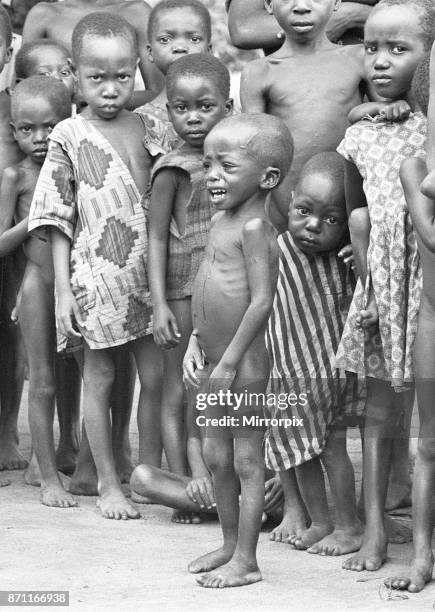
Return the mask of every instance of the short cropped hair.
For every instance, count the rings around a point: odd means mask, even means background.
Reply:
[[[247,145],[251,154],[263,163],[268,166],[279,168],[280,172],[280,182],[284,179],[290,168],[293,157],[294,146],[293,139],[289,130],[285,123],[280,119],[274,116],[263,113],[244,113],[228,117],[219,122],[212,130],[210,134],[217,132],[221,129],[228,129],[233,133],[236,139],[241,129],[246,128],[250,129],[253,134],[249,139]]]
[[[57,48],[64,52],[67,59],[70,55],[70,53],[66,47],[51,40],[47,39],[37,39],[22,45],[17,54],[15,60],[15,71],[17,79],[24,79],[30,76],[32,72],[33,60],[32,56],[41,50],[48,48]]]
[[[11,96],[11,112],[13,122],[21,100],[26,99],[42,98],[48,101],[48,102],[61,120],[71,116],[71,97],[65,85],[58,79],[49,76],[35,75],[20,81],[13,90]]]
[[[307,161],[304,165],[299,176],[298,185],[305,177],[315,175],[322,175],[330,179],[334,186],[335,191],[334,195],[337,203],[342,203],[345,208],[344,174],[344,158],[335,151],[317,153]]]
[[[129,22],[121,16],[106,12],[95,12],[87,15],[79,21],[73,31],[72,38],[72,56],[74,63],[78,62],[82,54],[83,42],[86,37],[112,38],[119,37],[131,42],[135,56],[138,57],[138,46],[136,32]]]
[[[419,63],[414,74],[411,88],[417,103],[424,115],[427,116],[429,101],[429,96],[430,88],[429,84],[430,64],[430,53],[428,53]]]
[[[4,38],[7,48],[11,47],[12,41],[12,27],[10,18],[8,13],[4,6],[0,5],[0,30],[1,34]]]
[[[228,98],[230,90],[230,75],[228,70],[224,64],[214,56],[207,54],[195,54],[197,53],[184,56],[178,59],[170,65],[166,77],[166,83],[168,99],[172,96],[174,87],[178,79],[186,77],[190,78],[195,77],[201,77],[212,82],[223,95]]]
[[[396,5],[414,7],[420,12],[420,16],[419,23],[421,27],[424,41],[425,50],[429,50],[434,42],[435,36],[435,8],[433,0],[382,0],[372,9],[372,13],[384,6],[392,6]]]
[[[199,16],[202,21],[207,40],[210,41],[212,34],[211,17],[207,8],[198,0],[162,0],[156,4],[151,11],[148,22],[148,40],[151,40],[158,18],[161,13],[175,9],[185,8],[189,8]]]

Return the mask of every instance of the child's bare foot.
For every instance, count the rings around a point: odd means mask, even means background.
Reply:
[[[10,481],[7,479],[3,479],[5,478],[1,479],[0,480],[0,488],[3,487],[10,485]]]
[[[131,500],[136,503],[143,504],[153,504],[156,503],[149,498],[148,498],[139,494],[131,488]]]
[[[394,520],[386,514],[384,517],[384,524],[388,540],[389,543],[400,544],[406,543],[412,541],[412,529],[408,527],[405,523],[398,520]]]
[[[371,534],[365,538],[359,552],[354,556],[344,561],[342,567],[347,570],[358,571],[368,570],[369,571],[377,571],[385,563],[387,556],[387,537],[380,533],[378,534]]]
[[[361,525],[351,529],[336,529],[330,534],[313,545],[306,551],[312,554],[318,554],[324,556],[337,556],[347,554],[358,551],[361,547],[363,534],[363,529]]]
[[[278,526],[274,528],[270,535],[270,540],[277,542],[287,543],[292,536],[301,537],[306,530],[306,522],[303,515],[297,517],[289,516],[288,514],[284,514],[283,520]]]
[[[27,468],[28,462],[24,458],[19,450],[17,441],[12,437],[2,437],[0,440],[0,471],[5,470],[19,470]]]
[[[38,487],[42,484],[41,474],[39,468],[39,466],[37,462],[36,455],[33,454],[26,470],[24,473],[24,480],[27,485]],[[58,471],[58,476],[61,484],[64,489],[69,489],[70,479],[64,474]]]
[[[69,487],[69,491],[75,495],[88,496],[98,496],[98,479],[95,465],[92,459],[91,461],[79,461],[71,479]]]
[[[262,580],[262,575],[257,565],[249,566],[232,558],[230,562],[216,569],[197,578],[197,582],[203,587],[208,588],[221,588],[242,586],[252,584]]]
[[[55,482],[51,483],[41,483],[40,498],[43,505],[54,507],[68,508],[78,506],[78,502],[62,487],[60,483]]]
[[[299,550],[306,550],[324,538],[332,532],[333,528],[330,523],[320,524],[312,523],[309,528],[306,529],[301,536],[291,536],[288,541],[291,546]]]
[[[409,576],[400,576],[389,578],[385,581],[385,585],[390,588],[405,590],[416,593],[423,590],[424,586],[432,580],[432,576],[434,564],[434,558],[432,554],[425,555],[412,560]]]
[[[172,513],[171,521],[175,523],[186,524],[198,524],[202,522],[202,520],[199,513],[192,512],[179,510],[174,510],[173,515]]]
[[[78,450],[74,449],[70,447],[65,447],[59,446],[56,452],[56,466],[59,471],[69,476],[72,475],[76,468],[78,454]]]
[[[390,511],[395,509],[407,507],[411,506],[411,485],[407,484],[390,482],[387,495],[385,506],[385,511]]]
[[[136,519],[140,518],[140,514],[127,500],[121,490],[112,489],[107,491],[105,494],[100,494],[100,498],[97,502],[97,506],[100,510],[103,517],[105,518],[119,520]]]
[[[221,548],[204,555],[195,560],[188,565],[188,571],[192,573],[197,573],[208,572],[228,563],[234,554],[234,548],[227,549]]]

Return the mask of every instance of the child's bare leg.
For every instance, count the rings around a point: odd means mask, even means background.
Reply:
[[[116,469],[121,483],[129,482],[134,467],[131,458],[131,450],[129,438],[129,430],[133,399],[136,376],[136,368],[132,354],[129,349],[122,347],[116,351],[114,356],[115,374],[115,379],[112,388],[110,401],[112,420],[112,444]]]
[[[234,467],[234,452],[232,436],[218,436],[217,430],[205,438],[203,443],[204,457],[213,479],[217,509],[223,534],[223,544],[221,548],[204,555],[189,564],[188,570],[193,573],[207,572],[225,564],[231,559],[236,548],[239,519],[239,503],[238,499],[239,489],[239,482]],[[264,502],[264,485],[263,483],[262,499]]]
[[[113,382],[115,377],[113,357],[109,349],[91,350],[85,344],[84,353],[84,388],[83,397],[85,424],[88,437],[98,475],[99,506],[102,514],[105,518],[118,519],[139,518],[139,514],[127,500],[124,495],[116,471],[112,446],[112,440],[110,420],[110,401]]]
[[[57,468],[62,472],[69,475],[73,473],[76,465],[79,446],[80,397],[81,389],[81,375],[77,365],[73,357],[68,356],[67,358],[57,356],[55,360],[56,384],[56,401],[59,424],[60,436],[58,446],[56,453],[56,460]]]
[[[306,550],[323,538],[333,530],[332,522],[329,511],[327,500],[324,476],[319,456],[296,467],[296,473],[302,497],[311,519],[311,525],[299,536],[294,536],[289,539],[289,543],[296,548],[300,550]]]
[[[411,505],[411,482],[409,464],[409,440],[413,405],[412,404],[404,411],[403,420],[398,426],[398,430],[393,440],[391,466],[389,483],[385,508],[387,511]]]
[[[164,383],[162,395],[162,403],[161,416],[163,445],[170,471],[182,475],[187,475],[187,457],[183,398],[184,392],[182,378],[182,361],[185,353],[192,328],[191,317],[191,300],[187,298],[182,300],[171,300],[169,306],[176,318],[181,336],[180,342],[175,348],[164,351]]]
[[[354,471],[346,447],[346,428],[338,428],[332,430],[321,458],[327,473],[336,514],[336,520],[333,532],[309,548],[308,552],[316,554],[337,556],[350,553],[359,550],[362,541],[363,527],[358,517],[356,504]]]
[[[304,509],[294,469],[290,469],[285,471],[279,472],[279,476],[282,486],[284,494],[284,500],[283,517],[282,521],[272,532],[269,539],[276,542],[288,542],[289,538],[293,536],[300,537],[306,529],[307,523]]]
[[[248,585],[263,579],[257,563],[256,552],[264,504],[264,462],[262,448],[264,432],[257,431],[245,436],[238,436],[235,440],[234,459],[235,469],[241,483],[241,498],[237,537],[237,545],[231,558],[228,562],[205,574],[198,579],[201,586],[209,588],[221,588]],[[234,512],[232,507],[229,511],[231,530],[233,525]],[[224,518],[221,513],[221,507],[218,500],[217,506],[222,526]],[[218,488],[216,482],[215,489],[217,494]]]
[[[387,536],[384,523],[384,510],[391,456],[392,441],[391,436],[396,426],[400,412],[396,406],[397,402],[396,395],[389,383],[371,378],[367,378],[367,385],[366,422],[365,427],[363,456],[364,500],[366,524],[362,545],[359,553],[344,562],[343,568],[358,571],[364,570],[375,571],[381,567],[386,560],[387,552]],[[414,395],[408,392],[402,395],[404,404]]]
[[[414,475],[412,502],[413,508],[413,556],[409,575],[390,578],[385,584],[390,584],[393,588],[406,589],[411,592],[420,592],[432,578],[434,562],[431,543],[434,521],[434,495],[433,490],[435,479],[435,417],[433,407],[435,392],[435,349],[433,341],[435,330],[433,322],[433,311],[429,320],[424,318],[423,306],[420,314],[418,331],[415,348],[416,381],[420,426],[418,446]]]
[[[56,466],[53,432],[53,424],[55,393],[54,347],[54,308],[51,287],[45,287],[43,279],[35,272],[30,270],[24,279],[19,316],[27,353],[29,366],[29,421],[32,438],[33,449],[39,466],[41,486],[41,500],[43,504],[50,506],[65,507],[75,506],[78,504],[71,495],[64,490]]]
[[[6,320],[0,323],[0,370],[1,374],[0,381],[0,470],[14,470],[23,469],[27,466],[27,462],[22,455],[18,447],[19,441],[17,423],[24,379],[25,361],[25,355],[23,342],[19,328],[11,322]],[[9,313],[4,312],[4,318]]]

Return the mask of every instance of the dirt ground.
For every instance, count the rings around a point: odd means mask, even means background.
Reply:
[[[196,526],[170,524],[171,510],[158,506],[138,506],[143,517],[136,521],[113,521],[102,519],[95,507],[95,498],[79,497],[80,508],[56,509],[42,506],[38,499],[38,489],[24,485],[21,472],[5,472],[12,485],[0,489],[0,590],[67,590],[70,594],[70,609],[80,611],[153,611],[256,610],[271,611],[291,609],[297,612],[316,612],[324,610],[344,610],[416,612],[433,611],[435,607],[435,583],[429,586],[420,594],[410,594],[407,599],[383,600],[388,595],[382,587],[383,579],[405,566],[411,552],[411,545],[390,545],[388,563],[377,573],[363,572],[358,574],[341,570],[342,558],[327,558],[292,550],[288,545],[270,542],[267,530],[261,533],[258,555],[264,578],[263,582],[239,589],[209,590],[199,587],[186,569],[188,561],[220,544],[220,530],[216,521]],[[21,447],[28,458],[30,445],[25,404],[20,419]],[[353,440],[349,443],[359,482],[361,469],[359,442]],[[132,418],[131,440],[133,449],[137,454],[137,436]],[[28,609],[50,609],[32,607]]]

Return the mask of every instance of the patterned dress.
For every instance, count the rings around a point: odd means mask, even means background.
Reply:
[[[55,226],[71,240],[70,279],[72,291],[79,307],[83,322],[78,328],[90,349],[101,349],[121,345],[151,333],[152,329],[151,309],[146,267],[147,236],[141,195],[128,169],[117,152],[102,134],[89,122],[80,115],[59,123],[50,135],[49,150],[37,183],[29,215],[29,232],[41,226]],[[161,146],[146,133],[142,122],[138,117],[138,129],[144,129],[144,145],[152,156],[163,153]],[[66,347],[66,338],[58,336],[58,351]]]
[[[135,112],[142,116],[150,129],[158,129],[161,131],[160,135],[160,139],[165,150],[165,152],[169,152],[181,145],[182,141],[175,131],[175,130],[169,118],[166,106],[155,105],[152,101],[135,109]]]
[[[320,255],[306,255],[294,243],[289,231],[278,237],[280,254],[278,286],[266,335],[266,341],[272,365],[268,391],[275,396],[275,404],[266,408],[266,416],[278,419],[290,419],[294,426],[271,423],[266,440],[266,458],[268,466],[275,471],[284,471],[299,465],[321,454],[325,446],[331,426],[340,422],[344,425],[353,424],[363,411],[363,387],[354,375],[347,374],[335,368],[335,355],[345,323],[355,284],[354,275],[337,255],[336,251]],[[307,395],[307,402],[300,399],[302,393]],[[295,419],[302,419],[302,426],[298,425]]]
[[[185,210],[185,226],[184,231],[181,235],[173,215],[170,222],[167,252],[166,295],[168,300],[185,298],[192,295],[194,281],[202,261],[209,234],[211,218],[216,211],[209,200],[205,185],[202,153],[186,152],[181,149],[177,149],[159,159],[153,169],[151,183],[162,169],[167,168],[181,169],[189,175],[192,188],[191,194]]]
[[[358,282],[337,356],[337,366],[367,377],[389,381],[396,390],[403,390],[413,379],[413,362],[412,355],[417,326],[417,319],[422,284],[420,264],[416,241],[399,176],[401,161],[412,156],[425,157],[426,120],[421,113],[416,113],[404,122],[396,123],[370,123],[362,121],[349,128],[337,150],[344,157],[354,163],[362,176],[371,224],[370,239],[367,257],[368,276],[366,286]],[[370,282],[373,288],[379,315],[379,324],[367,330],[358,329],[356,318],[367,303]]]

